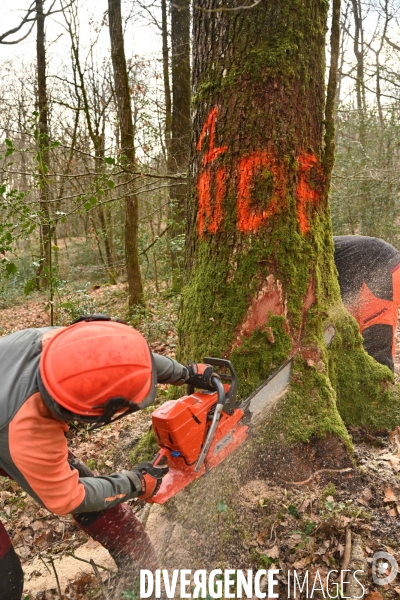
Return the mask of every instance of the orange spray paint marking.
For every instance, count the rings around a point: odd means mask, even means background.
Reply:
[[[226,187],[226,171],[223,167],[218,169],[215,176],[215,202],[212,201],[212,172],[210,166],[200,174],[197,185],[199,199],[198,222],[198,232],[201,237],[207,232],[214,234],[218,231],[222,221],[222,203]],[[215,148],[215,125],[218,112],[218,108],[214,107],[210,112],[202,129],[197,146],[197,150],[201,151],[207,132],[209,132],[209,137],[208,150],[205,154],[202,161],[203,165],[210,165],[215,161],[218,156],[227,150],[227,146],[219,147]]]
[[[308,232],[310,228],[309,223],[309,217],[307,214],[306,206],[310,203],[316,205],[320,199],[320,191],[316,189],[312,188],[308,180],[310,174],[310,170],[315,166],[317,170],[318,182],[323,181],[323,173],[318,161],[317,157],[311,154],[303,154],[298,157],[298,161],[300,169],[299,180],[296,188],[298,221],[299,222],[300,230],[303,235]]]
[[[284,196],[284,175],[282,166],[278,165],[272,154],[265,151],[258,151],[240,159],[238,166],[239,178],[237,202],[238,216],[238,227],[241,232],[255,231],[270,217],[278,211],[282,203]],[[273,189],[268,208],[263,210],[257,210],[251,207],[251,194],[252,182],[254,178],[262,169],[267,171],[273,176]]]
[[[215,148],[215,128],[216,120],[218,113],[218,108],[214,107],[210,112],[205,122],[197,144],[197,150],[201,151],[204,139],[209,129],[209,147],[208,152],[204,155],[203,160],[203,165],[209,164],[215,160],[217,156],[223,153],[227,150],[227,146],[219,147]]]
[[[212,174],[210,169],[205,170],[200,176],[198,182],[199,201],[198,224],[198,230],[201,237],[207,231],[213,234],[217,232],[222,221],[222,201],[225,193],[226,173],[224,168],[219,168],[216,174],[216,183],[215,202],[212,207],[211,192]]]

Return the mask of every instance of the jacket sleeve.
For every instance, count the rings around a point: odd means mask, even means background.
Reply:
[[[57,514],[67,514],[81,504],[85,495],[85,488],[79,480],[79,475],[77,471],[71,470],[68,460],[68,450],[65,434],[68,429],[67,424],[55,418],[44,403],[38,392],[29,397],[15,415],[9,424],[8,439],[9,452],[12,469],[7,470],[22,487],[28,491],[46,508],[50,511]]]
[[[80,478],[80,483],[85,487],[85,497],[79,506],[72,511],[74,514],[104,510],[112,507],[131,498],[136,497],[141,490],[140,483],[135,487],[130,478],[122,473],[108,476],[86,477]]]
[[[175,385],[183,385],[188,376],[188,369],[175,360],[164,356],[153,353],[153,359],[156,366],[158,383],[169,383]]]
[[[93,477],[79,477],[78,470],[72,469],[68,461],[68,451],[65,433],[68,429],[68,425],[54,417],[41,398],[40,394],[36,393],[27,400],[9,424],[9,450],[13,465],[11,474],[23,488],[27,489],[43,506],[53,513],[61,515],[71,513],[97,511],[109,508],[130,498],[136,497],[141,490],[140,478],[131,473],[129,477],[123,473],[109,476]]]

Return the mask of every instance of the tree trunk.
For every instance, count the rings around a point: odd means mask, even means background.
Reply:
[[[348,391],[333,389],[338,383],[335,360],[341,361],[346,353],[347,372],[352,364],[350,351],[340,355],[334,342],[328,356],[322,338],[322,332],[328,317],[343,334],[352,350],[369,370],[376,367],[376,379],[390,381],[390,375],[368,360],[342,308],[333,259],[332,231],[327,197],[334,141],[332,106],[327,110],[331,117],[326,138],[327,153],[324,157],[325,58],[324,54],[327,5],[318,0],[298,1],[281,0],[277,3],[261,3],[250,11],[216,12],[217,0],[201,0],[201,10],[195,11],[193,72],[194,104],[194,144],[189,172],[192,176],[189,198],[186,243],[186,271],[190,274],[183,291],[183,304],[179,328],[180,342],[179,355],[182,360],[201,360],[203,356],[230,357],[238,373],[240,397],[245,398],[290,356],[295,356],[290,389],[269,427],[269,434],[287,442],[305,440],[332,433],[349,442],[349,437],[337,408],[335,390],[340,395],[341,403],[367,401],[355,388],[362,374],[352,373]],[[375,391],[378,398],[382,390],[378,382]],[[394,424],[393,412],[386,424]],[[373,419],[371,410],[364,419]],[[337,85],[331,82],[331,95]]]
[[[180,173],[187,172],[190,147],[190,15],[190,5],[189,0],[171,0],[171,39],[172,61],[172,122],[169,161],[169,173]],[[171,211],[171,226],[169,234],[172,244],[171,254],[172,260],[172,271],[173,289],[178,292],[181,287],[181,274],[183,259],[183,254],[178,236],[183,236],[185,228],[185,207],[187,192],[186,184],[172,180],[170,189]]]
[[[37,56],[37,83],[38,105],[38,164],[39,186],[40,208],[41,213],[40,242],[41,249],[40,264],[37,274],[38,288],[48,287],[51,276],[49,272],[51,257],[51,244],[50,215],[48,199],[48,190],[46,178],[49,162],[48,137],[48,105],[46,79],[45,23],[45,16],[43,10],[43,0],[36,0],[37,44],[36,42]]]
[[[167,0],[161,0],[162,18],[162,45],[163,67],[164,94],[165,96],[165,126],[164,131],[166,154],[166,160],[168,166],[170,157],[171,127],[172,121],[171,92],[170,86],[169,67],[168,33],[167,12]]]
[[[114,80],[121,139],[121,153],[125,157],[127,169],[133,170],[135,163],[134,132],[132,116],[131,102],[124,47],[121,11],[121,0],[108,0],[109,27],[110,33],[112,61],[114,74]],[[127,184],[126,201],[125,246],[126,265],[129,291],[129,307],[139,304],[143,304],[143,289],[139,263],[138,242],[138,234],[139,214],[138,199],[132,185]],[[126,174],[126,180],[130,179],[132,175]]]
[[[354,43],[353,47],[357,65],[356,73],[356,97],[359,120],[359,132],[361,145],[364,145],[365,141],[365,134],[364,111],[366,106],[364,77],[364,38],[362,14],[361,4],[360,0],[352,0],[353,15],[355,28],[354,37]]]

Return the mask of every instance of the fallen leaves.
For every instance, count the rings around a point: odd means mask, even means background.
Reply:
[[[310,562],[310,557],[308,556],[305,557],[293,563],[293,569],[298,570],[300,570],[306,567]]]
[[[280,553],[279,551],[279,547],[276,545],[266,550],[265,553],[269,558],[273,558],[274,559],[279,558]]]
[[[376,591],[372,591],[366,596],[366,600],[383,600],[383,599],[382,595],[378,592]]]
[[[392,488],[391,487],[387,487],[385,490],[384,502],[397,502],[397,497]]]
[[[372,498],[372,492],[370,488],[365,488],[361,494],[363,499],[368,503]]]

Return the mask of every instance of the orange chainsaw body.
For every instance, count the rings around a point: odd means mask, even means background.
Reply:
[[[152,417],[152,424],[160,449],[154,463],[158,463],[166,456],[169,467],[169,472],[163,479],[160,489],[154,497],[147,501],[151,503],[163,504],[186,486],[222,461],[246,439],[248,427],[239,423],[243,415],[243,410],[236,408],[231,415],[222,411],[215,434],[205,459],[199,471],[195,472],[195,467],[207,435],[211,422],[210,414],[218,401],[217,393],[201,391],[183,397],[175,401],[168,401],[153,412]],[[229,386],[224,385],[225,391],[229,390]]]

